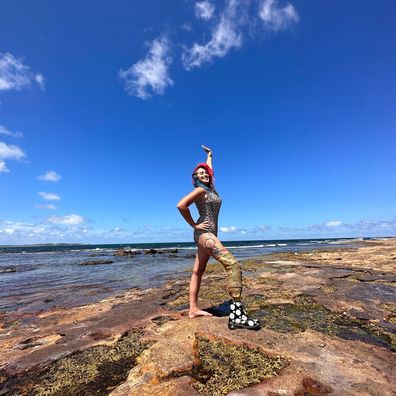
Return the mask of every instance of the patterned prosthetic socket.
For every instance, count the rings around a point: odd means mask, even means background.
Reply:
[[[242,271],[239,263],[235,257],[229,252],[224,254],[223,254],[217,259],[223,266],[226,272],[227,276],[227,289],[230,295],[233,300],[238,300],[241,298],[242,290]]]

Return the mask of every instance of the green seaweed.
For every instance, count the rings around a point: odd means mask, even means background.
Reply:
[[[176,319],[170,316],[166,315],[162,315],[155,317],[151,319],[154,323],[156,323],[159,327],[168,322],[169,321],[175,321]]]
[[[395,350],[395,346],[391,336],[373,323],[367,323],[367,321],[352,318],[340,312],[333,312],[317,302],[313,299],[306,296],[299,296],[295,298],[295,304],[265,304],[261,305],[261,309],[255,313],[261,320],[262,327],[283,333],[296,333],[311,329],[329,335],[351,340],[357,340],[386,348],[391,350]]]
[[[245,388],[252,385],[257,384],[272,377],[277,375],[284,366],[288,363],[286,359],[282,357],[269,357],[257,349],[252,349],[242,345],[240,346],[227,344],[217,340],[213,341],[201,336],[196,336],[196,351],[199,362],[188,374],[197,380],[193,386],[197,391],[205,395],[212,396],[220,396],[225,395],[233,390]]]
[[[77,352],[53,362],[50,366],[39,372],[33,370],[22,376],[9,378],[4,384],[8,391],[7,395],[18,396],[28,395],[43,396],[61,396],[82,395],[86,396],[101,395],[107,395],[118,385],[126,380],[129,370],[135,365],[136,357],[149,345],[140,343],[141,331],[132,331],[122,336],[113,346],[96,346],[83,351]]]
[[[396,303],[384,303],[380,305],[381,307],[390,312],[393,314],[396,314]]]

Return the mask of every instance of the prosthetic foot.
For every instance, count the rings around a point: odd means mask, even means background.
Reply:
[[[231,300],[230,308],[231,312],[229,316],[228,327],[231,331],[232,330],[240,328],[254,330],[259,330],[261,327],[259,320],[251,317],[247,313],[243,304],[241,301],[237,301]]]

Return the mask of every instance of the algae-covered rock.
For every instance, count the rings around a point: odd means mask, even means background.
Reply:
[[[196,336],[196,351],[199,362],[189,374],[198,381],[194,384],[194,388],[201,393],[208,396],[222,396],[227,394],[233,390],[245,388],[263,381],[277,375],[280,371],[288,362],[282,357],[270,357],[261,352],[257,349],[251,349],[244,345],[233,345],[224,343],[219,340],[210,340],[201,336]]]
[[[108,395],[110,391],[125,380],[130,369],[135,365],[136,357],[145,349],[146,345],[140,342],[141,332],[137,331],[132,331],[122,337],[112,346],[96,346],[57,360],[46,369],[40,372],[32,371],[19,378],[12,378],[5,382],[4,386],[8,391],[7,395],[23,396],[32,394],[36,396],[69,395]]]
[[[296,333],[311,329],[329,335],[351,340],[357,340],[387,348],[391,350],[395,350],[395,346],[391,336],[373,323],[369,323],[365,320],[355,319],[348,316],[342,312],[333,312],[317,302],[313,299],[306,296],[297,296],[294,304],[263,304],[260,310],[256,313],[262,322],[262,326],[278,332],[287,333]]]
[[[106,259],[102,260],[96,260],[84,261],[79,264],[83,266],[96,265],[111,264],[115,261],[107,259]]]

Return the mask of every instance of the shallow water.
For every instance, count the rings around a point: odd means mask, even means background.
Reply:
[[[0,247],[0,311],[36,312],[53,307],[70,307],[86,304],[135,287],[141,288],[158,287],[167,280],[176,278],[186,271],[192,268],[196,249],[194,245],[186,243],[173,243],[171,244],[141,245],[132,245],[138,254],[132,258],[115,257],[114,253],[121,245],[104,246],[100,245],[64,246]],[[239,261],[271,253],[337,247],[341,244],[344,248],[353,242],[356,247],[356,240],[333,240],[251,241],[223,242]],[[112,264],[81,265],[82,261],[113,260]],[[164,254],[144,254],[145,250],[151,248],[159,249]],[[166,250],[178,248],[178,253],[170,253]]]

